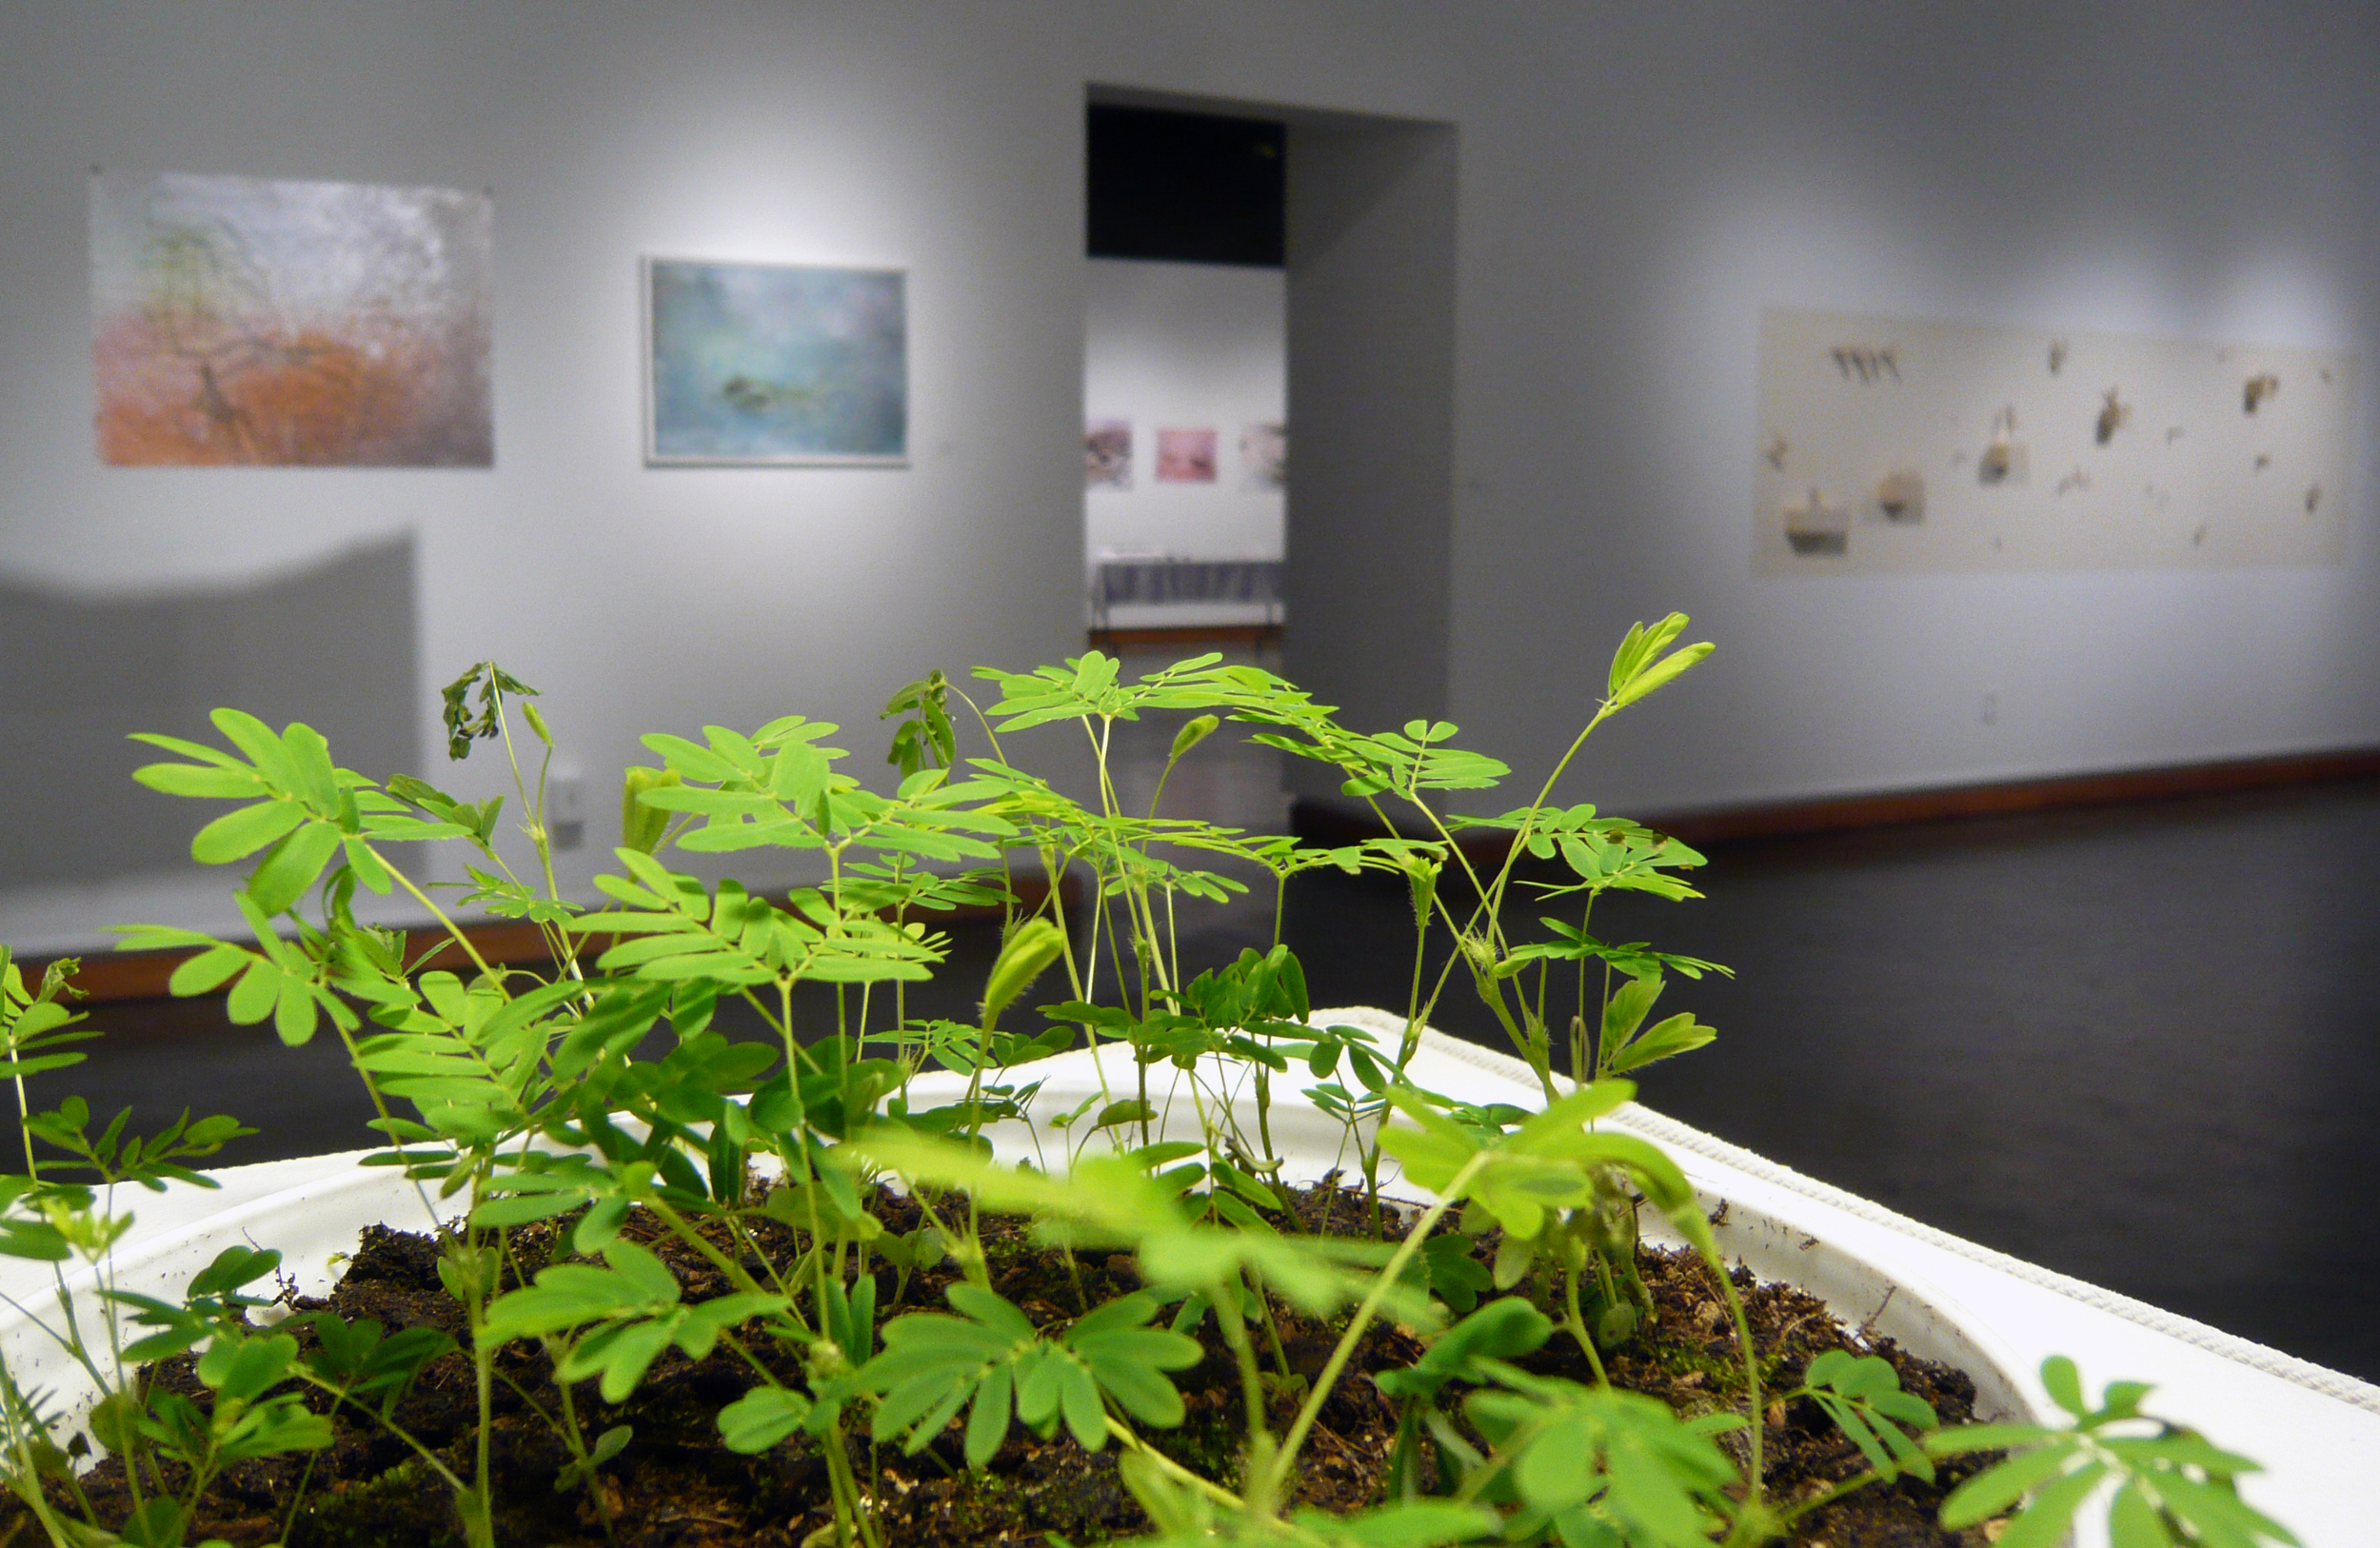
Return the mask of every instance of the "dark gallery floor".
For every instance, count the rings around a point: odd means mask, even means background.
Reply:
[[[2380,1280],[2379,1022],[2369,982],[2380,946],[2380,781],[2260,794],[1712,846],[1700,902],[1608,903],[1599,926],[1733,965],[1737,976],[1676,985],[1665,1000],[1720,1029],[1716,1046],[1649,1072],[1644,1098],[1659,1109],[1946,1229],[2369,1379],[2380,1379],[2380,1329],[2368,1315]],[[228,1028],[214,1001],[105,1004],[93,1021],[109,1030],[80,1085],[98,1109],[231,1111],[262,1128],[228,1161],[354,1147],[368,1112],[331,1042],[288,1051],[267,1030]],[[1326,873],[1293,889],[1285,924],[1319,1004],[1380,999],[1378,961],[1410,950],[1402,889]],[[1168,809],[1270,829],[1281,822],[1279,770],[1263,748],[1223,745],[1168,788]],[[1185,955],[1221,958],[1267,934],[1269,902],[1214,912],[1183,940]],[[990,943],[962,928],[945,1009],[962,1011]],[[1125,754],[1124,784],[1144,790],[1173,727],[1148,724]],[[1499,1035],[1468,992],[1448,992],[1438,1022],[1490,1042]]]

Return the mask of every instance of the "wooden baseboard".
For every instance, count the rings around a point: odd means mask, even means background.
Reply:
[[[197,953],[192,949],[83,955],[69,982],[89,1002],[102,1002],[168,998],[172,972]],[[526,922],[483,921],[466,923],[463,929],[483,961],[496,966],[531,966],[553,962],[553,954],[539,927]],[[407,929],[407,958],[433,953],[419,964],[425,970],[466,971],[472,967],[471,957],[442,929],[426,926]],[[1001,918],[1001,910],[985,905],[968,905],[958,909],[920,915],[931,927],[991,923]],[[1048,895],[1048,884],[1038,877],[1017,877],[1011,885],[1023,908],[1036,909]],[[1071,912],[1082,901],[1083,885],[1081,878],[1069,872],[1061,883],[1061,906]],[[22,963],[29,980],[37,980],[50,963],[48,958]],[[611,938],[597,936],[587,938],[598,951],[607,948]]]
[[[2152,802],[2380,777],[2380,748],[2349,750],[2130,769],[2096,773],[1684,812],[1647,820],[1651,825],[1696,845],[1740,840],[1784,837]]]
[[[1252,648],[1279,645],[1283,636],[1283,625],[1256,624],[1188,626],[1184,627],[1093,628],[1087,632],[1090,646],[1107,650],[1129,648],[1186,648],[1194,654],[1199,647],[1236,645]]]
[[[2380,778],[2380,748],[2360,748],[1945,787],[1644,815],[1637,820],[1694,845],[2152,802],[2263,789]],[[1368,811],[1333,802],[1301,798],[1292,805],[1292,831],[1315,843],[1337,845],[1378,836],[1378,824]],[[1505,845],[1497,836],[1483,833],[1463,841],[1475,863],[1500,863]]]
[[[1638,820],[1696,845],[2013,815],[2380,778],[2380,748],[2364,748],[1781,803],[1645,816]],[[70,982],[92,1002],[164,998],[172,970],[194,953],[186,951],[87,955]],[[1378,836],[1378,821],[1359,806],[1301,797],[1292,804],[1291,830],[1309,843],[1338,846]],[[480,955],[490,963],[524,965],[551,961],[545,940],[533,924],[486,921],[466,928]],[[1497,835],[1479,832],[1463,840],[1475,865],[1500,863],[1505,845]],[[426,965],[451,970],[468,965],[468,957],[447,941]],[[407,952],[427,952],[446,940],[442,931],[421,928],[407,931]],[[998,916],[989,909],[966,909],[931,917],[936,924],[979,922]],[[1046,883],[1021,876],[1015,889],[1028,907],[1046,897]],[[1071,911],[1080,902],[1081,880],[1070,872],[1062,887],[1062,904]],[[45,963],[26,963],[27,973],[38,976]]]
[[[198,953],[190,948],[157,951],[81,955],[78,968],[67,982],[89,1002],[168,998],[172,972]],[[518,922],[480,922],[464,926],[480,957],[492,965],[529,964],[553,961],[551,951],[535,924]],[[470,957],[440,928],[408,928],[406,948],[408,959],[426,953],[435,953],[421,963],[423,969],[459,970],[470,966]],[[24,964],[29,980],[47,970],[48,960]]]

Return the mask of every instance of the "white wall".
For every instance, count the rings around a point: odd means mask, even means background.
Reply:
[[[1083,393],[1087,419],[1129,419],[1135,437],[1131,487],[1095,486],[1085,490],[1085,555],[1161,553],[1177,557],[1280,559],[1283,551],[1284,495],[1248,482],[1239,442],[1246,426],[1284,419],[1286,370],[1285,281],[1279,269],[1133,260],[1091,259],[1086,264]],[[1214,484],[1160,483],[1155,477],[1157,430],[1163,427],[1213,428],[1218,436],[1218,478]]]
[[[2348,562],[2340,568],[1755,580],[1750,570],[1758,310],[1771,304],[2351,349],[2370,367],[2380,309],[2380,36],[2368,7],[2034,4],[1995,8],[1891,6],[1517,7],[1466,34],[1462,57],[1461,375],[1452,718],[1523,764],[1553,757],[1577,722],[1610,645],[1631,619],[1681,607],[1721,651],[1694,680],[1608,727],[1582,765],[1581,791],[1640,811],[2380,743],[2380,549],[2374,548],[2372,395],[2359,408]],[[1998,724],[1982,724],[1981,695],[1995,689]]]
[[[1322,0],[1100,4],[351,3],[24,0],[0,18],[0,581],[104,598],[236,585],[403,539],[413,550],[418,739],[434,746],[434,686],[488,654],[546,689],[555,725],[592,772],[642,757],[635,734],[803,710],[843,721],[860,767],[881,755],[875,711],[893,684],[930,666],[1050,659],[1080,646],[1082,376],[1081,139],[1085,83],[1448,121],[1459,129],[1454,562],[1448,718],[1523,765],[1557,749],[1630,618],[1682,605],[1724,646],[1706,672],[1618,724],[1586,765],[1597,798],[1644,809],[2380,741],[2380,559],[2371,541],[2371,407],[2365,405],[2345,568],[1754,581],[1749,554],[1757,309],[1774,303],[2374,349],[2380,260],[2380,46],[2360,11],[2280,7],[1616,7]],[[103,470],[91,452],[83,191],[91,166],[494,188],[498,204],[495,471]],[[913,468],[905,470],[644,469],[637,455],[636,259],[649,253],[901,264],[910,268]],[[87,938],[107,919],[201,916],[167,879],[0,902],[0,936],[29,946]],[[1984,689],[2000,691],[1999,724],[1977,724]]]
[[[565,880],[582,885],[603,845],[619,766],[647,760],[639,732],[744,725],[794,709],[842,722],[862,764],[883,755],[876,712],[892,687],[929,667],[991,660],[1021,665],[1079,647],[1080,81],[1032,61],[1032,24],[991,29],[920,8],[571,4],[24,5],[0,12],[0,189],[10,218],[0,228],[0,476],[10,579],[121,593],[163,592],[286,566],[394,532],[414,537],[420,682],[403,705],[436,749],[436,685],[489,655],[544,690],[552,726],[600,781],[588,795],[597,844],[570,859]],[[496,469],[490,471],[109,470],[94,461],[85,296],[84,180],[90,166],[493,188],[496,201]],[[914,466],[907,470],[645,469],[639,437],[637,258],[651,253],[907,266]],[[40,893],[0,912],[0,932],[26,945],[157,913],[234,923],[215,879]],[[498,770],[484,751],[457,770],[434,754],[429,777],[492,794]],[[126,784],[93,797],[127,804],[163,800]]]

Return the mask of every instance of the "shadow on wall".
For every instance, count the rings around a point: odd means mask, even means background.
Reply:
[[[219,743],[206,717],[220,705],[246,709],[275,726],[299,719],[324,732],[343,764],[379,776],[419,769],[415,545],[410,534],[253,583],[149,596],[90,599],[0,577],[0,682],[7,685],[9,732],[0,758],[0,889],[43,883],[95,882],[189,868],[190,813],[182,802],[152,796],[130,782],[131,770],[163,755],[127,737],[143,729]]]

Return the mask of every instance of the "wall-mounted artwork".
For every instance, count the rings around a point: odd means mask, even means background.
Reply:
[[[90,253],[97,445],[102,461],[118,466],[280,465],[491,466],[492,201],[486,194],[438,189],[206,176],[96,173],[90,184]]]
[[[1287,444],[1285,424],[1279,422],[1250,424],[1242,429],[1240,444],[1243,480],[1247,488],[1257,491],[1278,491],[1285,488],[1287,480]]]
[[[904,275],[902,271],[655,259],[645,260],[647,462],[654,465],[907,465],[907,397]]]
[[[1157,433],[1156,481],[1162,483],[1215,483],[1217,478],[1217,451],[1218,432],[1212,428],[1160,428]]]
[[[2338,565],[2344,563],[2346,505],[2322,493],[2346,487],[2352,447],[2354,360],[2339,352],[1775,309],[1762,313],[1753,470],[1756,574],[1810,574],[2240,565]]]
[[[1104,418],[1088,420],[1084,434],[1085,488],[1107,487],[1126,490],[1131,486],[1132,426],[1128,419]]]

